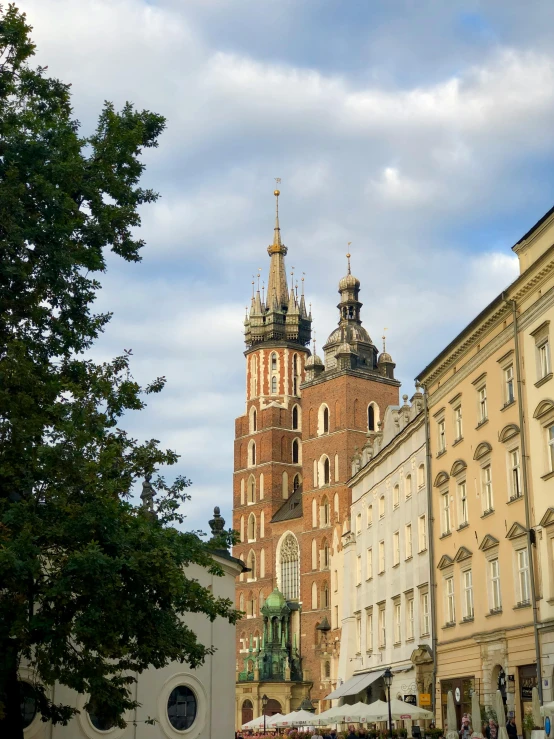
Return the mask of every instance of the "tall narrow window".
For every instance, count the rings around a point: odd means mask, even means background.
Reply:
[[[460,527],[464,526],[468,524],[468,511],[467,490],[467,486],[466,481],[458,483],[458,491],[459,513],[460,518],[459,523]]]
[[[547,429],[548,460],[549,458],[550,471],[554,471],[554,424]]]
[[[398,565],[400,561],[400,540],[399,531],[393,533],[393,566]]]
[[[271,379],[271,392],[272,394],[276,394],[277,392],[277,377],[273,376]]]
[[[412,548],[412,527],[410,523],[405,526],[405,558],[410,559],[413,553]]]
[[[454,585],[454,581],[453,577],[449,577],[445,579],[446,612],[447,620],[448,625],[449,624],[455,623],[455,602]]]
[[[430,621],[429,598],[429,594],[426,592],[421,594],[420,598],[421,614],[421,636],[427,636],[430,632]]]
[[[296,474],[293,479],[293,492],[296,492],[300,487],[300,478],[298,474]]]
[[[493,500],[492,477],[491,468],[489,464],[482,469],[482,485],[483,501],[484,513],[488,512],[493,510]]]
[[[322,591],[322,600],[321,607],[325,609],[330,607],[329,606],[329,591],[326,582],[323,586]]]
[[[325,407],[323,411],[323,433],[328,433],[329,431],[329,411],[327,407]]]
[[[509,365],[504,371],[505,400],[505,404],[507,405],[513,402],[515,398],[514,387],[514,374],[513,365]]]
[[[257,429],[257,413],[255,409],[254,408],[252,415],[252,431],[256,431]]]
[[[324,484],[329,484],[330,480],[330,465],[329,458],[325,457],[323,465],[323,472]]]
[[[311,600],[312,610],[316,610],[317,608],[317,585],[314,581],[312,584],[312,595]]]
[[[366,616],[366,649],[369,653],[373,648],[373,611],[368,609]]]
[[[399,644],[401,641],[401,605],[399,601],[394,604],[394,638],[395,644]]]
[[[493,612],[501,609],[501,591],[500,584],[499,563],[498,559],[494,559],[489,562],[490,597],[490,610]]]
[[[409,597],[406,602],[406,609],[407,613],[406,624],[406,639],[410,640],[414,638],[414,597]]]
[[[248,541],[256,541],[256,520],[255,516],[252,512],[248,519]]]
[[[330,552],[329,545],[325,539],[323,543],[322,556],[322,569],[328,569],[330,562]]]
[[[356,653],[360,653],[361,651],[361,614],[357,614],[359,615],[356,615]]]
[[[418,482],[418,490],[424,487],[425,483],[425,468],[424,464],[421,464],[418,468],[418,474],[417,478]]]
[[[292,463],[294,464],[298,464],[299,462],[299,443],[298,439],[294,439],[292,443]]]
[[[537,346],[538,359],[539,371],[539,379],[546,377],[550,372],[550,362],[549,347],[549,343],[548,339],[539,346]]]
[[[472,570],[469,569],[462,572],[463,603],[463,618],[467,620],[472,619],[474,616],[473,589],[472,580]]]
[[[251,550],[247,558],[247,567],[251,570],[248,574],[248,580],[256,580],[257,578],[256,560],[256,556],[253,550]]]
[[[406,499],[410,498],[412,494],[412,478],[411,474],[408,474],[405,479],[405,491],[404,489]]]
[[[299,552],[298,543],[293,534],[288,534],[281,546],[280,553],[281,578],[280,589],[286,600],[291,600],[299,598]]]
[[[373,506],[368,504],[367,509],[367,526],[368,528],[372,526],[373,522]]]
[[[260,538],[263,539],[265,535],[265,512],[261,510],[260,517]]]
[[[397,508],[399,505],[399,486],[397,483],[393,488],[393,508]]]
[[[248,504],[254,504],[256,500],[256,488],[255,479],[253,475],[251,475],[248,480]]]
[[[438,423],[438,453],[445,451],[446,447],[445,421],[441,419]]]
[[[324,496],[321,502],[320,513],[320,527],[327,527],[330,523],[330,513],[329,504],[328,500],[326,496]]]
[[[426,521],[426,517],[427,516],[423,515],[418,518],[418,548],[419,552],[424,552],[427,548],[427,538]]]
[[[379,606],[379,647],[384,648],[386,645],[386,605]]]
[[[383,573],[385,569],[385,545],[384,541],[380,541],[378,546],[379,556],[379,574]]]
[[[373,576],[373,562],[372,549],[369,547],[366,551],[366,577],[369,581]]]
[[[510,452],[510,464],[511,486],[511,498],[516,498],[520,497],[522,493],[520,471],[520,452],[518,447]]]
[[[530,601],[530,586],[529,567],[528,552],[527,548],[523,548],[516,551],[518,575],[519,603],[525,604]]]
[[[451,532],[451,525],[450,502],[450,497],[448,492],[444,492],[441,497],[442,505],[442,534],[445,535]]]
[[[277,355],[276,353],[272,353],[271,358],[271,371],[277,371]]]
[[[292,412],[292,429],[294,430],[298,430],[299,428],[299,417],[298,406],[295,405]]]
[[[265,576],[265,551],[266,550],[262,549],[260,555],[260,578],[264,578]],[[260,604],[260,609],[263,604],[263,600]]]
[[[357,556],[356,561],[356,585],[361,585],[362,579],[362,560],[361,556]]]
[[[384,495],[379,498],[379,517],[380,519],[384,517],[385,513],[385,499]]]
[[[315,497],[313,500],[312,498],[312,528],[316,528],[318,524],[317,517],[317,501]]]
[[[338,592],[338,572],[336,569],[333,573],[333,586],[334,592]]]
[[[312,570],[317,570],[317,542],[315,538],[312,541],[311,550]]]
[[[487,390],[486,385],[480,388],[478,392],[479,412],[479,422],[481,423],[488,419],[487,401]]]
[[[356,531],[356,535],[360,535],[361,534],[362,526],[362,516],[359,512],[356,516],[356,525],[355,529]]]
[[[456,440],[461,439],[463,435],[462,416],[462,410],[461,405],[454,409],[454,416],[455,426]]]
[[[372,404],[371,403],[368,407],[368,430],[370,431],[374,431],[375,429],[375,413],[374,408]]]
[[[249,461],[250,466],[255,466],[256,464],[256,446],[255,442],[251,441],[249,445],[250,458]]]
[[[294,353],[293,358],[293,395],[298,395],[298,378],[299,374],[298,367],[298,355]]]

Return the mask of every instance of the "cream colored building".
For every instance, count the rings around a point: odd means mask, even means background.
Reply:
[[[134,697],[142,705],[124,718],[128,723],[126,729],[107,729],[83,708],[89,696],[79,695],[63,686],[56,685],[51,697],[57,703],[76,706],[81,711],[65,727],[41,722],[39,714],[35,714],[34,701],[26,701],[24,739],[161,739],[221,739],[234,736],[235,702],[235,627],[219,617],[212,623],[204,614],[189,614],[186,621],[202,643],[217,647],[214,655],[208,657],[203,665],[194,670],[183,664],[173,662],[161,670],[151,669],[138,676]],[[242,562],[222,552],[214,555],[214,559],[226,573],[221,577],[209,573],[206,569],[192,564],[186,573],[212,591],[215,596],[234,600],[235,579],[243,569]],[[32,675],[23,667],[20,671],[21,680],[32,682]],[[147,717],[156,719],[155,725],[145,724]]]
[[[385,700],[385,691],[381,675],[388,666],[394,675],[390,696],[418,703],[432,692],[431,609],[429,582],[430,570],[428,540],[428,494],[426,470],[426,436],[422,393],[416,392],[410,404],[405,394],[403,406],[389,406],[378,431],[370,433],[361,454],[355,457],[353,464],[351,517],[349,530],[344,532],[341,546],[335,546],[331,561],[332,581],[332,605],[335,623],[341,623],[340,655],[336,669],[339,686],[327,698],[347,702]]]
[[[554,211],[552,208],[513,248],[519,259],[521,272],[531,271],[536,280],[533,292],[523,304],[524,313],[520,321],[522,361],[525,369],[525,424],[529,457],[527,469],[532,499],[532,525],[535,531],[537,562],[537,592],[544,701],[554,700],[553,682],[554,678],[554,391],[552,343],[554,339]]]
[[[479,690],[482,704],[491,705],[493,692],[500,686],[505,693],[507,711],[514,711],[520,734],[522,715],[529,705],[533,685],[537,684],[537,618],[552,615],[547,599],[553,599],[551,526],[548,503],[554,501],[554,489],[547,441],[553,410],[547,375],[538,381],[538,368],[549,333],[547,314],[553,301],[554,241],[550,214],[513,248],[520,258],[521,274],[503,293],[495,298],[417,377],[426,389],[432,469],[432,532],[436,581],[437,720],[442,721],[447,691],[453,689],[458,713],[470,711],[471,690]],[[533,524],[542,520],[537,550],[528,532]],[[541,678],[552,681],[551,665]]]

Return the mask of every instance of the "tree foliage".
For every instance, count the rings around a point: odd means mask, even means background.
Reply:
[[[111,362],[96,364],[87,354],[111,316],[91,310],[109,249],[128,262],[139,261],[143,242],[135,235],[140,222],[139,207],[156,200],[157,194],[139,185],[145,168],[139,157],[144,149],[155,147],[166,123],[161,116],[126,104],[120,112],[106,102],[93,135],[82,136],[72,111],[69,85],[47,76],[45,68],[30,66],[34,49],[25,15],[12,5],[0,9],[0,734],[21,736],[17,670],[23,659],[35,673],[42,718],[67,723],[75,709],[51,703],[49,687],[57,681],[93,698],[95,712],[123,726],[123,713],[135,706],[130,689],[135,673],[179,659],[196,667],[211,651],[211,645],[201,645],[182,618],[192,611],[236,621],[232,602],[218,598],[185,573],[187,565],[195,562],[221,574],[200,537],[176,529],[190,482],[181,476],[169,484],[161,475],[155,479],[157,517],[131,505],[130,492],[136,480],[178,460],[175,452],[161,449],[155,439],[141,444],[119,427],[125,413],[143,409],[146,395],[162,391],[164,377],[143,388],[131,377],[129,351]]]

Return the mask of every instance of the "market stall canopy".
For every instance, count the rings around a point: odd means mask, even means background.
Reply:
[[[405,702],[398,699],[391,699],[391,715],[394,720],[403,719],[414,720],[431,719],[435,718],[433,713],[422,708]],[[368,722],[387,721],[389,716],[388,711],[388,703],[379,700],[366,706],[366,711],[362,720]]]
[[[317,725],[323,726],[332,723],[339,723],[362,722],[366,720],[363,717],[368,707],[366,703],[359,702],[353,705],[344,705],[331,708],[315,717],[317,721]]]
[[[272,726],[281,727],[310,726],[314,726],[317,718],[314,714],[304,710],[299,710],[280,717],[277,721],[272,722]]]
[[[384,675],[384,670],[380,670],[378,671],[368,672],[354,676],[341,685],[330,694],[325,697],[325,700],[332,700],[351,695],[355,695],[363,690]]]
[[[262,715],[242,725],[241,729],[258,729],[264,727],[264,716]],[[278,713],[271,716],[266,716],[266,721],[265,723],[266,727],[271,726],[274,721],[282,717],[282,714]]]

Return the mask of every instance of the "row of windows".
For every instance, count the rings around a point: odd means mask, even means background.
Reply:
[[[251,505],[257,503],[257,491],[256,480],[253,474],[246,480],[241,478],[240,487],[240,505]],[[287,471],[282,472],[282,495],[283,499],[288,499],[289,495],[289,476]],[[297,472],[293,477],[292,482],[292,493],[301,488],[302,484],[302,476]],[[262,472],[259,477],[259,500],[264,500],[264,475]]]
[[[413,490],[413,482],[411,474],[407,474],[403,481],[404,500],[410,500]],[[397,509],[400,504],[400,492],[401,488],[400,484],[394,484],[392,492],[392,506],[393,510]],[[425,467],[422,463],[417,470],[417,490],[421,490],[425,485]],[[386,498],[384,494],[379,497],[378,504],[378,513],[379,519],[384,519],[386,510]],[[369,529],[373,524],[374,519],[373,512],[373,505],[371,502],[366,509],[366,525]],[[359,535],[362,529],[362,514],[361,512],[356,515],[355,522],[352,523],[353,530]]]
[[[528,551],[527,547],[523,547],[514,551],[514,565],[516,589],[517,605],[521,606],[528,605],[531,599],[531,590]],[[489,613],[493,614],[502,611],[502,595],[499,558],[495,557],[487,561],[486,568],[488,605]],[[474,597],[473,572],[471,567],[466,567],[460,572],[459,585],[459,593],[461,605],[461,616],[463,621],[472,620],[474,616]],[[455,625],[457,616],[456,596],[454,575],[449,575],[443,579],[443,589],[446,626]]]
[[[399,565],[403,554],[405,560],[409,560],[413,555],[413,539],[412,524],[406,524],[404,528],[403,543],[403,550],[401,543],[401,535],[399,530],[393,533],[392,538],[392,567]],[[418,518],[418,554],[427,550],[427,527],[426,516],[424,514]],[[377,546],[377,574],[384,574],[386,566],[386,545],[385,540],[381,540]],[[373,547],[366,549],[365,562],[365,579],[368,580],[372,579],[374,575],[374,566]],[[364,576],[362,559],[362,555],[358,555],[356,566],[356,584],[360,585]]]
[[[299,405],[295,404],[292,409],[291,420],[291,424],[292,430],[301,430],[301,410]],[[258,425],[258,413],[256,407],[252,405],[249,412],[249,433],[253,433],[259,430]]]
[[[272,352],[269,358],[268,371],[268,381],[271,394],[278,394],[278,382],[280,374],[279,357],[276,352]],[[259,393],[259,388],[258,384],[260,380],[259,373],[259,368],[258,357],[255,353],[251,358],[250,363],[250,397],[256,397]],[[297,396],[299,392],[302,368],[299,356],[295,353],[292,357],[292,395]]]
[[[413,592],[405,595],[403,604],[400,597],[392,599],[392,631],[393,645],[398,647],[403,641],[410,641],[416,639],[416,619],[419,615],[419,636],[424,637],[428,636],[430,632],[430,604],[428,592],[421,592],[419,596],[419,614],[416,614],[416,601]],[[356,652],[360,654],[365,647],[365,652],[371,652],[375,648],[384,649],[387,645],[387,639],[390,635],[387,628],[387,608],[386,603],[380,603],[377,608],[376,615],[372,606],[365,611],[365,633],[362,629],[362,613],[356,614]]]
[[[281,447],[281,461],[290,462],[293,464],[302,464],[301,453],[301,440],[298,438],[293,439],[290,448],[290,455],[289,459],[286,459],[287,455],[285,443],[287,442],[283,436]],[[258,462],[256,442],[252,439],[248,442],[247,459],[247,467],[254,467]]]

